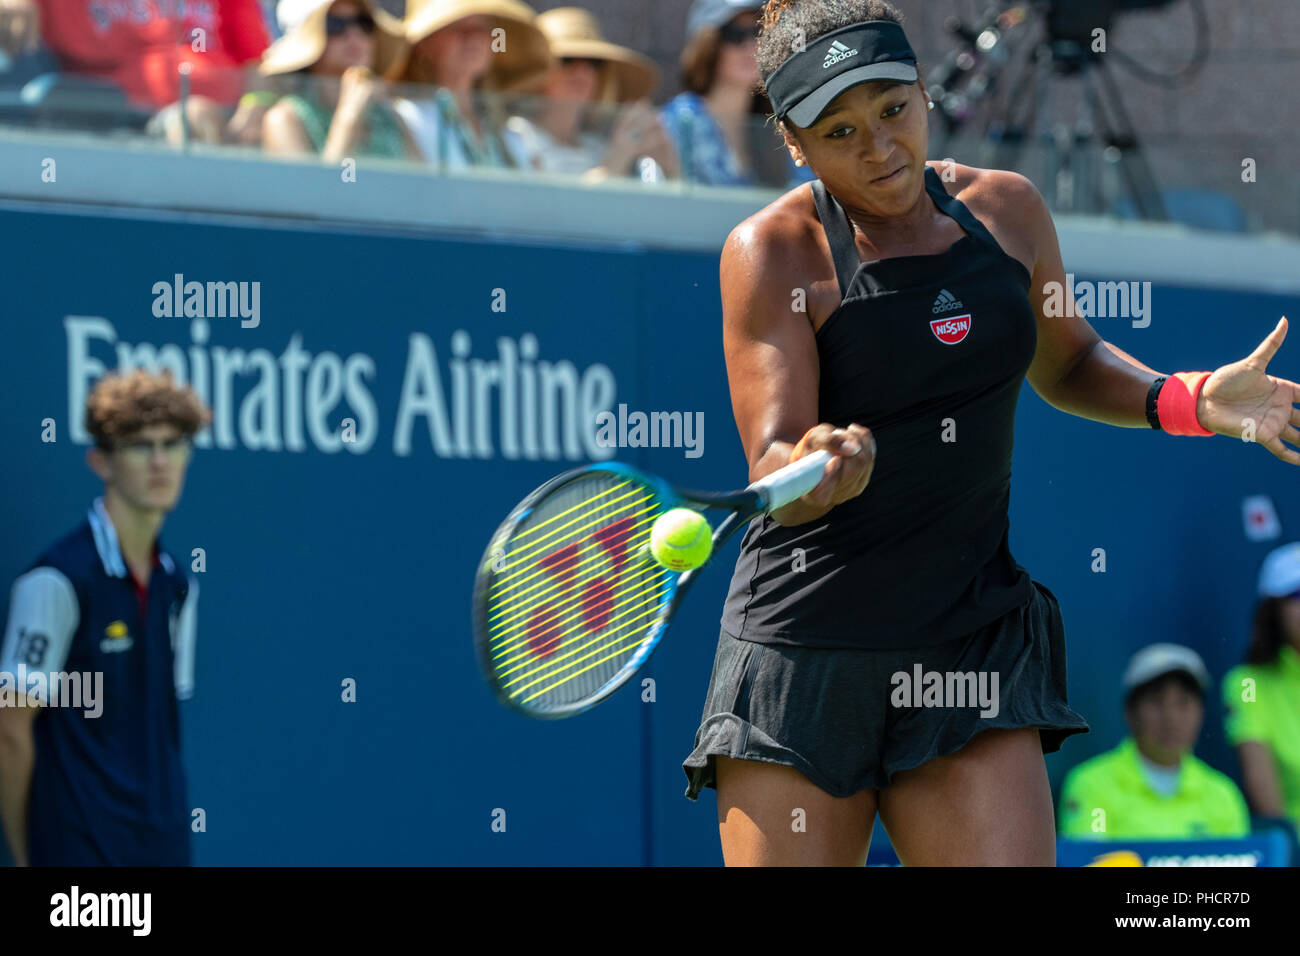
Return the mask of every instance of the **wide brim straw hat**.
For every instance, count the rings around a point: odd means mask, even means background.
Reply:
[[[548,40],[552,57],[556,61],[568,57],[597,59],[605,62],[608,73],[613,79],[613,99],[622,102],[638,100],[648,96],[659,82],[660,72],[652,60],[633,50],[607,41],[596,18],[587,10],[576,7],[561,7],[544,12],[537,17],[536,24]]]
[[[265,50],[259,65],[259,71],[264,75],[282,75],[305,69],[316,63],[324,52],[327,41],[325,25],[329,9],[336,0],[280,0],[276,8],[276,19],[284,34]],[[402,52],[401,37],[401,22],[370,0],[355,0],[358,6],[363,7],[376,22],[374,69],[382,74]]]
[[[505,31],[505,50],[493,52],[488,84],[496,90],[515,90],[545,73],[551,66],[549,47],[545,36],[535,24],[537,16],[534,10],[518,0],[407,0],[406,15],[402,22],[402,36],[406,45],[404,52],[385,73],[387,79],[399,82],[428,82],[418,66],[413,49],[421,40],[458,21],[477,14],[494,18],[493,29],[500,28]]]

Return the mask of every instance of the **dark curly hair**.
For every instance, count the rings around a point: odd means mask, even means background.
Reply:
[[[887,0],[768,0],[762,12],[762,31],[758,44],[758,60],[761,75],[766,79],[802,44],[809,44],[831,32],[856,23],[873,20],[889,20],[904,25],[904,15]]]
[[[165,424],[174,426],[186,436],[193,435],[211,420],[211,414],[191,387],[176,385],[170,369],[154,375],[138,368],[126,376],[111,372],[100,380],[86,399],[86,428],[100,448],[111,451],[116,444],[150,425]]]

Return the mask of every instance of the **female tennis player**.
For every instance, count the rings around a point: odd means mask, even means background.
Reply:
[[[1043,303],[1052,282],[1069,289],[1051,216],[1034,185],[1016,173],[926,162],[928,99],[897,9],[883,0],[769,0],[759,50],[761,73],[791,155],[818,176],[739,225],[726,242],[720,267],[726,360],[735,417],[754,480],[817,448],[835,453],[818,488],[748,528],[726,601],[717,653],[695,749],[683,763],[693,800],[704,786],[716,787],[722,851],[727,865],[863,865],[877,812],[904,865],[1054,865],[1053,805],[1043,755],[1089,727],[1067,702],[1064,631],[1058,602],[1008,552],[1008,512],[1014,415],[1023,379],[1061,411],[1121,427],[1152,427],[1177,435],[1254,434],[1258,443],[1286,462],[1300,465],[1300,414],[1293,409],[1300,386],[1265,374],[1287,331],[1285,318],[1249,357],[1211,372],[1161,374],[1101,339],[1082,317],[1046,317]]]

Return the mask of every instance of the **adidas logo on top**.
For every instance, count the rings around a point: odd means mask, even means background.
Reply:
[[[859,50],[850,48],[841,42],[837,40],[833,44],[829,50],[823,64],[823,69],[828,69],[844,60],[859,54]]]
[[[932,314],[939,314],[964,308],[962,302],[946,289],[942,289],[935,301],[932,307]]]

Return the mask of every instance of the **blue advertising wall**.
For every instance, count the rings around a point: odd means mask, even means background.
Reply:
[[[470,633],[470,589],[476,563],[494,527],[524,494],[553,474],[592,460],[575,429],[592,402],[644,411],[704,412],[703,454],[689,458],[683,449],[620,449],[617,457],[692,488],[742,485],[747,470],[731,414],[721,343],[716,256],[623,246],[586,247],[310,228],[0,210],[6,314],[0,364],[4,508],[0,579],[13,580],[46,544],[78,522],[98,488],[77,438],[77,398],[126,343],[132,361],[148,359],[146,342],[218,405],[219,431],[197,450],[180,506],[163,527],[163,543],[177,556],[203,549],[196,696],[181,706],[191,805],[205,809],[207,831],[193,835],[198,864],[720,864],[713,791],[687,802],[680,762],[693,745],[736,542],[708,569],[645,673],[656,681],[655,702],[643,704],[636,683],[593,711],[561,722],[533,723],[497,706],[477,670]],[[1067,767],[1116,743],[1123,730],[1118,677],[1134,648],[1161,639],[1199,649],[1217,678],[1245,649],[1257,562],[1275,542],[1249,542],[1243,534],[1242,497],[1271,494],[1287,535],[1296,533],[1295,471],[1258,447],[1227,439],[1181,439],[1074,419],[1049,407],[1026,386],[1019,411],[1011,519],[1013,554],[1060,598],[1068,630],[1071,701],[1093,726],[1047,760],[1055,788]],[[1101,335],[1160,370],[1206,369],[1245,356],[1295,303],[1261,294],[1156,286],[1152,324],[1139,330],[1122,318],[1093,321]],[[260,282],[259,323],[155,315],[155,286],[184,281]],[[514,394],[518,428],[538,432],[537,448],[506,454],[501,391],[492,374],[522,384],[529,361],[533,378],[570,381],[574,408],[528,422]],[[1236,775],[1212,699],[1198,753]],[[1289,341],[1270,371],[1300,379],[1300,341]],[[346,679],[356,681],[356,702],[340,699]],[[1094,572],[1094,549],[1105,549],[1106,572]],[[42,441],[46,419],[56,423],[56,441]],[[357,440],[341,440],[349,417]]]

